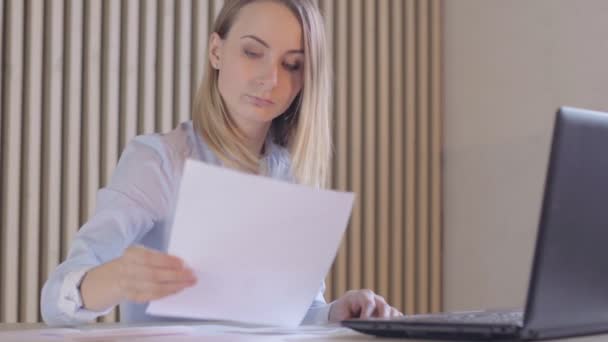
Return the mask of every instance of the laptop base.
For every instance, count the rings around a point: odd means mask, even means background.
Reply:
[[[355,319],[343,321],[342,325],[362,333],[380,337],[425,339],[448,340],[477,341],[486,341],[490,340],[505,341],[515,341],[520,340],[520,334],[521,328],[517,326],[507,325],[502,326],[496,325],[469,325],[457,324],[453,325],[447,324],[422,324],[407,322],[401,322],[397,320],[360,320]]]

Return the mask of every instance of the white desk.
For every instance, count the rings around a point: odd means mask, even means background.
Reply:
[[[214,342],[224,341],[247,342],[269,341],[273,342],[288,341],[397,341],[401,339],[380,339],[372,336],[363,335],[336,325],[320,326],[304,326],[294,330],[272,329],[256,326],[249,326],[220,322],[199,323],[140,325],[128,325],[113,323],[103,323],[87,325],[76,328],[51,328],[39,323],[31,324],[0,324],[0,342],[43,341],[106,342],[153,342],[170,341],[185,342],[208,341]],[[599,335],[584,337],[555,340],[562,342],[608,342],[608,335]],[[428,340],[402,339],[402,341],[417,342],[428,342]]]

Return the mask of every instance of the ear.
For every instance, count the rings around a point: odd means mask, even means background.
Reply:
[[[210,37],[209,42],[208,57],[211,64],[214,69],[219,70],[221,65],[220,60],[221,62],[221,52],[224,41],[216,32],[213,32]]]

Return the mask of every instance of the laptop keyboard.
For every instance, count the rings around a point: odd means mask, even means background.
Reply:
[[[487,311],[478,311],[452,312],[436,314],[427,314],[407,316],[400,318],[407,322],[415,322],[419,321],[423,322],[442,323],[458,323],[501,324],[523,325],[523,312],[519,310],[489,310]]]

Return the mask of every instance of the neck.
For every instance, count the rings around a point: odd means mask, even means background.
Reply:
[[[269,128],[271,123],[266,123],[262,124],[256,123],[245,123],[237,122],[238,126],[241,131],[244,135],[245,139],[245,143],[250,152],[256,155],[261,156],[267,136]]]

